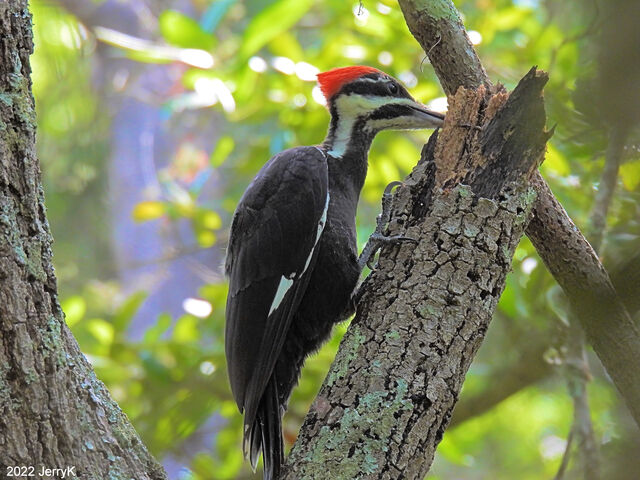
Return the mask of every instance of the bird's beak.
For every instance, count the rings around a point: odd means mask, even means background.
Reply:
[[[387,103],[376,110],[367,122],[367,126],[376,131],[386,130],[390,129],[394,130],[421,129],[436,128],[442,125],[444,120],[444,115],[429,109],[425,106],[410,98],[400,98],[391,100]]]
[[[424,105],[414,101],[405,105],[408,107],[408,115],[403,115],[401,118],[405,121],[407,126],[403,127],[409,129],[436,128],[442,126],[444,119],[444,114],[439,113],[429,109]]]
[[[366,127],[371,130],[377,132],[384,130],[395,130],[418,129],[436,128],[442,125],[444,120],[444,115],[429,109],[424,105],[407,96],[389,98],[387,97],[374,97],[369,103],[379,102],[380,106],[371,112],[368,116],[366,122]],[[359,97],[366,100],[368,97]]]

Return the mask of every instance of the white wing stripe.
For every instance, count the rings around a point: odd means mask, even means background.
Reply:
[[[317,244],[324,229],[326,222],[330,198],[329,192],[327,196],[323,213],[318,223],[316,238],[313,246],[302,271],[299,275],[295,273],[289,278],[282,276],[279,283],[277,291],[270,308],[269,315],[271,315],[279,306],[282,302],[286,294],[294,284],[294,280],[301,277],[306,271],[311,261]]]
[[[284,276],[282,276],[275,296],[272,302],[271,309],[270,307],[269,315],[273,314],[273,311],[277,309],[289,289],[293,286],[294,280],[292,279],[288,279]]]

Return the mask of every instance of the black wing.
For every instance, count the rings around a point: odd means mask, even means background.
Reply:
[[[328,172],[325,154],[315,147],[298,147],[278,154],[263,167],[246,191],[237,208],[232,224],[226,264],[226,272],[230,281],[226,312],[225,346],[231,387],[235,399],[240,409],[245,412],[245,425],[251,427],[257,407],[281,350],[291,321],[306,287],[309,272],[315,259],[315,247],[324,226],[328,205]]]

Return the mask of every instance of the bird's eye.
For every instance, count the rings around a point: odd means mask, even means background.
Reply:
[[[396,95],[398,92],[398,88],[396,84],[394,83],[388,83],[386,87],[387,87],[388,92],[392,95]]]

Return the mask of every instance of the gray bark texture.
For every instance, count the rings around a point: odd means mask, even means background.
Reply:
[[[452,99],[442,132],[435,133],[423,150],[421,161],[395,194],[390,234],[401,234],[418,240],[418,244],[389,247],[381,255],[378,267],[368,279],[357,312],[321,390],[307,416],[286,467],[285,479],[422,479],[430,467],[437,446],[449,422],[466,373],[482,341],[503,290],[515,247],[524,233],[535,197],[527,182],[542,158],[548,134],[544,129],[545,115],[541,93],[547,76],[532,69],[510,96],[500,89],[490,95],[483,86],[476,90],[460,89]]]
[[[110,397],[104,385],[98,380],[67,327],[58,301],[56,280],[51,260],[51,238],[46,216],[39,166],[35,152],[35,114],[31,89],[29,56],[32,51],[31,17],[25,0],[0,3],[0,469],[0,478],[8,478],[12,467],[24,467],[19,472],[33,473],[38,479],[41,469],[66,469],[82,479],[166,479],[161,467],[151,456],[124,414]]]
[[[616,292],[596,253],[556,199],[542,176],[536,172],[531,180],[537,194],[533,209],[533,217],[527,228],[526,233],[546,266],[566,294],[576,312],[589,342],[625,401],[636,422],[640,427],[640,327],[634,322]],[[410,30],[427,54],[446,93],[450,95],[462,86],[491,85],[490,81],[469,40],[460,17],[451,0],[398,0]]]

